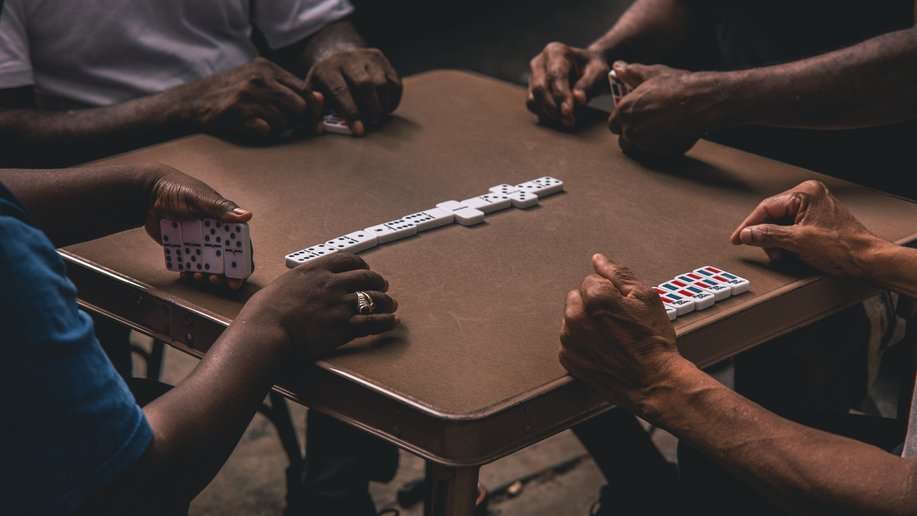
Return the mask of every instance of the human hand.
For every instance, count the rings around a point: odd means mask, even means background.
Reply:
[[[808,180],[791,189],[762,201],[737,228],[729,238],[734,245],[744,244],[762,247],[770,259],[776,261],[784,258],[789,254],[826,273],[838,276],[862,278],[870,272],[864,261],[873,251],[888,243],[867,230],[829,191],[823,183],[813,180]]]
[[[311,91],[305,82],[269,60],[259,57],[251,62],[222,72],[196,82],[177,88],[175,94],[190,113],[185,116],[190,119],[197,130],[222,137],[235,138],[251,141],[261,141],[284,131],[302,126],[312,130],[318,126],[323,105],[323,96]]]
[[[575,125],[574,107],[584,105],[593,97],[610,89],[607,77],[609,70],[607,62],[603,55],[598,51],[573,47],[557,42],[547,44],[544,50],[530,61],[531,74],[526,105],[529,110],[538,116],[540,122],[556,124],[569,128]]]
[[[571,374],[587,383],[605,398],[639,415],[647,412],[646,403],[654,388],[663,382],[671,368],[684,361],[676,347],[676,336],[657,293],[637,280],[628,269],[619,266],[600,254],[592,256],[592,264],[596,273],[586,277],[579,288],[568,293],[560,336],[561,343],[560,362]]]
[[[360,136],[365,134],[365,124],[374,124],[396,109],[400,102],[403,89],[400,77],[380,50],[368,48],[348,48],[325,55],[313,65],[306,80],[314,89],[323,93],[329,102],[347,122],[354,134]]]
[[[252,213],[239,207],[233,202],[225,198],[204,183],[170,167],[162,166],[157,168],[150,186],[145,191],[149,192],[147,202],[148,208],[144,227],[147,233],[161,245],[160,219],[165,218],[176,220],[186,220],[212,218],[225,222],[233,222],[240,223],[250,221]],[[227,278],[223,275],[185,272],[182,276],[190,276],[199,282],[207,282],[217,285],[225,285],[234,290],[240,288],[244,280]]]
[[[693,73],[660,65],[629,64],[619,61],[613,64],[618,78],[630,86],[633,90],[622,99],[608,120],[609,131],[620,136],[619,144],[625,152],[635,151],[646,154],[662,156],[674,156],[684,154],[703,135],[722,126],[726,109],[721,104],[728,89],[723,75],[714,73]]]
[[[299,266],[280,277],[252,298],[253,317],[260,317],[267,327],[278,327],[284,330],[298,355],[308,361],[325,354],[357,337],[390,331],[400,323],[395,313],[398,303],[387,294],[388,284],[380,275],[371,271],[365,261],[355,255],[344,253],[335,253]],[[364,291],[374,300],[375,308],[371,315],[358,314],[356,291]]]

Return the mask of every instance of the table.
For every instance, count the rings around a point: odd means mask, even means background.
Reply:
[[[566,374],[556,359],[564,295],[590,272],[590,256],[597,250],[628,266],[644,281],[658,283],[702,265],[716,265],[751,280],[751,292],[674,321],[682,353],[703,367],[853,304],[875,291],[862,284],[814,275],[809,270],[774,269],[760,250],[728,243],[730,232],[760,200],[809,178],[822,179],[875,234],[903,244],[916,239],[917,204],[708,142],[700,142],[683,161],[653,168],[625,158],[601,122],[569,134],[539,126],[525,109],[523,88],[464,72],[442,70],[406,78],[402,105],[384,127],[362,139],[331,135],[294,139],[269,147],[243,147],[200,134],[107,159],[106,163],[161,162],[198,177],[255,214],[251,224],[257,270],[239,294],[217,293],[181,282],[163,267],[160,249],[140,228],[62,250],[84,307],[117,319],[189,353],[202,355],[253,293],[285,272],[283,257],[290,252],[451,200],[485,193],[490,186],[551,175],[566,181],[566,192],[542,200],[536,209],[495,212],[477,227],[448,226],[361,253],[371,267],[389,279],[404,325],[393,333],[353,342],[333,356],[290,373],[276,388],[290,398],[356,425],[428,460],[432,486],[427,511],[443,514],[469,514],[479,466],[561,431],[609,407]]]

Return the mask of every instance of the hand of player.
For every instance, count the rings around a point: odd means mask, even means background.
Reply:
[[[394,328],[400,323],[396,315],[397,302],[387,294],[388,284],[379,274],[372,272],[362,258],[346,253],[336,253],[302,265],[286,273],[261,291],[251,299],[255,316],[268,318],[262,321],[269,327],[278,327],[284,330],[301,358],[311,360],[325,354],[357,337],[381,333]],[[363,291],[371,296],[375,304],[374,314],[359,315],[355,291]]]
[[[863,278],[867,272],[864,261],[874,250],[888,243],[868,231],[829,191],[825,185],[819,181],[809,180],[791,189],[762,201],[737,228],[730,237],[732,244],[744,244],[762,247],[772,260],[784,259],[787,253],[824,272],[832,275]]]
[[[561,347],[559,355],[561,364],[573,375],[592,387],[605,398],[638,414],[643,413],[643,407],[652,388],[665,379],[668,371],[684,360],[676,350],[676,336],[657,293],[637,280],[628,269],[618,266],[599,253],[591,258],[595,274],[586,277],[579,288],[568,293],[560,335]]]
[[[623,98],[608,120],[608,125],[611,132],[620,136],[619,144],[624,151],[636,151],[652,155],[667,156],[681,155],[692,147],[701,136],[722,126],[721,118],[723,111],[716,103],[723,98],[723,86],[719,84],[715,73],[692,73],[659,65],[628,64],[620,61],[614,63],[614,69],[619,79],[634,89]]]
[[[304,127],[311,131],[317,127],[323,105],[323,98],[309,89],[306,82],[266,59],[260,57],[247,64],[239,66],[175,89],[173,94],[180,97],[178,101],[184,104],[189,112],[186,117],[190,119],[197,130],[218,136],[249,141],[261,141],[289,129]]]
[[[233,202],[225,198],[204,183],[177,170],[164,166],[157,172],[149,190],[148,205],[145,228],[151,237],[161,244],[160,219],[165,218],[176,220],[185,220],[211,218],[226,222],[247,222],[252,218],[252,212],[239,207]],[[238,289],[245,281],[238,279],[228,279],[222,275],[199,273],[182,273],[191,276],[198,282],[207,281],[216,285],[226,285],[232,289]]]
[[[313,65],[306,80],[314,89],[323,93],[326,97],[327,101],[347,122],[354,134],[359,136],[365,134],[365,124],[374,124],[396,109],[400,102],[403,88],[399,76],[380,50],[368,48],[348,48],[325,55]]]
[[[610,89],[607,77],[609,69],[606,59],[599,52],[581,48],[571,47],[559,42],[548,43],[543,51],[530,61],[531,74],[526,105],[529,110],[538,116],[540,122],[561,125],[569,128],[575,125],[575,107],[584,105],[593,97]]]

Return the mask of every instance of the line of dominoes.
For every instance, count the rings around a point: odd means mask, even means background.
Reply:
[[[497,185],[489,189],[488,193],[460,201],[451,200],[439,203],[433,208],[410,214],[394,220],[353,232],[289,254],[285,258],[286,267],[292,268],[307,262],[335,252],[357,253],[428,230],[454,223],[466,226],[471,226],[483,222],[486,214],[512,207],[523,209],[529,208],[538,204],[539,198],[563,191],[564,185],[562,181],[549,176],[539,178],[515,185],[503,184]]]
[[[222,274],[229,278],[238,279],[247,279],[252,273],[251,243],[248,223],[226,223],[213,219],[176,221],[168,219],[161,219],[160,224],[162,245],[164,250],[166,268],[171,271],[184,272],[197,272],[213,274]]]
[[[696,310],[702,310],[708,308],[717,302],[732,296],[747,292],[750,285],[749,281],[736,275],[712,266],[705,266],[680,275],[655,287],[663,302],[670,320]]]

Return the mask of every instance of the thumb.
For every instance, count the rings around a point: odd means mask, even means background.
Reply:
[[[760,224],[744,228],[740,231],[739,236],[741,243],[758,247],[787,249],[792,252],[794,249],[793,241],[798,230],[798,226],[787,226],[772,224]]]
[[[607,90],[608,86],[607,76],[608,72],[607,66],[604,62],[596,60],[590,60],[584,69],[581,78],[573,85],[573,95],[577,104],[584,105],[591,98],[597,94],[601,93],[603,89]]]
[[[635,88],[644,82],[660,74],[665,67],[661,67],[657,65],[629,64],[623,61],[616,61],[613,66],[615,73],[619,79],[631,88]]]
[[[224,222],[248,222],[252,217],[252,212],[240,207],[234,202],[221,196],[220,194],[214,191],[197,197],[197,210],[207,218],[214,218]]]

